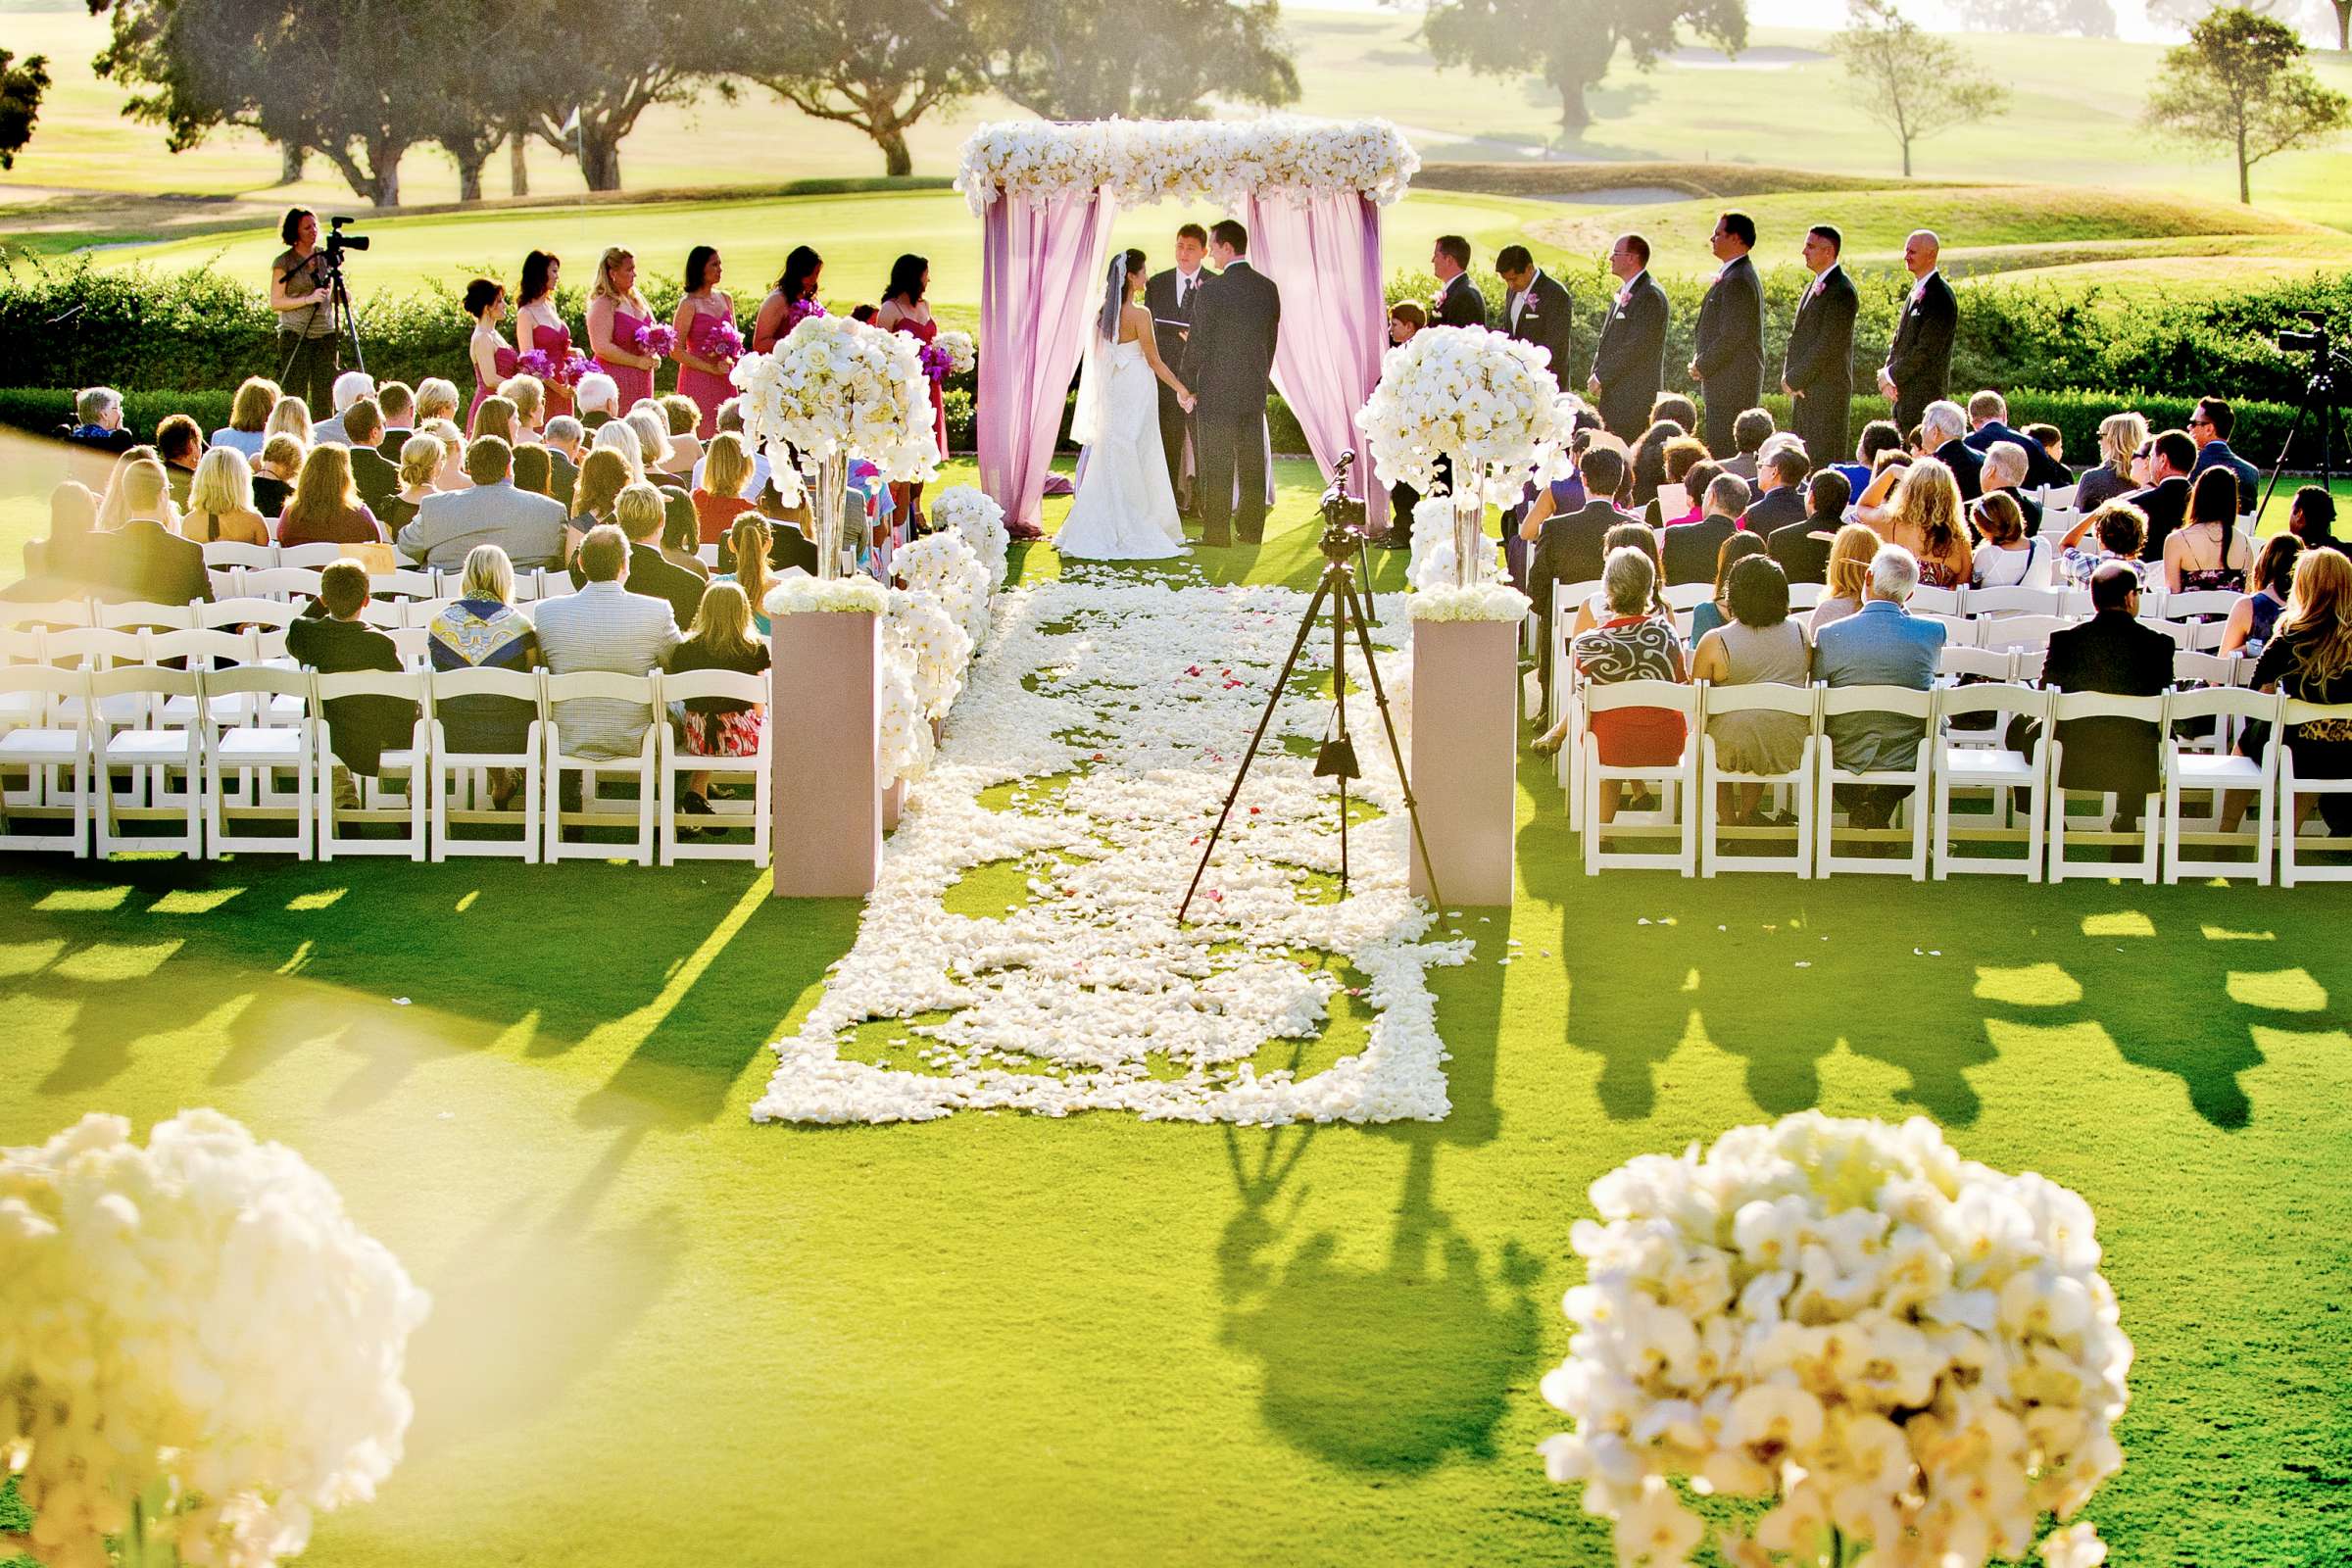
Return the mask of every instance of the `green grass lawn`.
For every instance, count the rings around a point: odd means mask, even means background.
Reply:
[[[1479,941],[1472,965],[1432,971],[1454,1111],[1443,1124],[1269,1131],[965,1114],[932,1126],[816,1130],[750,1125],[772,1041],[805,1011],[856,932],[856,903],[775,903],[751,868],[166,860],[0,866],[1,1143],[31,1142],[92,1108],[152,1119],[211,1103],[302,1150],[437,1298],[409,1368],[419,1408],[407,1461],[376,1501],[326,1520],[305,1561],[331,1568],[582,1563],[954,1562],[1607,1563],[1607,1541],[1531,1451],[1556,1425],[1535,1382],[1567,1348],[1558,1296],[1579,1277],[1565,1241],[1592,1179],[1625,1159],[1795,1108],[1938,1120],[1970,1157],[2043,1172],[2087,1196],[2137,1352],[2123,1470],[2089,1510],[2122,1564],[2246,1568],[2340,1560],[2352,1412],[2341,1398],[2352,1244],[2339,1217],[2352,1072],[2343,890],[1750,878],[1582,877],[1546,767],[1521,770],[1516,902],[1456,922]],[[1290,465],[1267,547],[1201,556],[1221,580],[1310,580],[1312,480]]]

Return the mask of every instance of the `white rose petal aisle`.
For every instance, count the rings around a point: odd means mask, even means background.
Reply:
[[[2100,1263],[2091,1211],[2078,1195],[2033,1173],[2010,1176],[1959,1156],[1933,1122],[1917,1117],[1899,1126],[1801,1112],[1773,1125],[1734,1128],[1707,1150],[1637,1158],[1592,1185],[1599,1221],[1578,1220],[1570,1237],[1589,1273],[1564,1303],[1577,1329],[1567,1360],[1542,1380],[1543,1396],[1575,1419],[1575,1430],[1541,1445],[1552,1479],[1584,1484],[1586,1511],[1613,1520],[1619,1563],[1683,1564],[1695,1553],[1704,1528],[1675,1488],[1753,1502],[1752,1530],[1727,1530],[1719,1545],[1733,1568],[1850,1568],[1853,1563],[1979,1568],[1989,1558],[2024,1559],[2041,1514],[2069,1521],[2123,1459],[2111,1427],[2124,1410],[2132,1349]],[[2037,1548],[2050,1568],[2095,1568],[2106,1549],[2086,1523],[2056,1530]]]
[[[14,1473],[35,1517],[28,1543],[0,1537],[0,1557],[23,1548],[52,1568],[161,1568],[169,1562],[261,1568],[305,1548],[315,1513],[369,1498],[399,1461],[413,1404],[401,1379],[407,1342],[430,1306],[391,1253],[353,1225],[332,1186],[297,1154],[213,1111],[192,1110],[157,1125],[143,1149],[122,1117],[92,1114],[40,1147],[0,1150],[0,1475]]]
[[[1303,609],[1303,596],[1282,587],[1174,587],[1084,570],[1004,595],[987,646],[969,671],[949,731],[889,845],[856,941],[797,1035],[776,1044],[779,1064],[754,1119],[836,1122],[932,1119],[966,1107],[1054,1113],[1117,1107],[1151,1118],[1255,1121],[1439,1119],[1449,1109],[1428,966],[1467,961],[1468,940],[1427,940],[1435,915],[1406,893],[1401,790],[1383,748],[1362,748],[1361,798],[1384,814],[1351,829],[1351,897],[1326,902],[1339,861],[1335,796],[1307,757],[1273,743],[1261,755],[1187,928],[1176,924],[1176,906]],[[1339,985],[1330,958],[1359,970],[1373,1017],[1364,1049],[1305,1077],[1251,1066],[1262,1046],[1320,1034]],[[1026,878],[1027,902],[997,916],[953,912],[945,900],[967,872],[1015,861]],[[1320,735],[1329,706],[1295,679],[1270,734],[1308,742]],[[853,1029],[869,1020],[899,1020],[889,1065],[845,1054]],[[1407,662],[1393,647],[1382,653],[1382,679],[1397,690]],[[1398,602],[1388,601],[1376,639],[1395,643]],[[1310,660],[1328,660],[1328,640],[1309,639]]]

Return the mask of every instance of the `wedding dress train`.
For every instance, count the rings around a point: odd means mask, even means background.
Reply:
[[[1054,543],[1062,556],[1098,560],[1160,559],[1185,554],[1186,544],[1158,427],[1158,383],[1138,341],[1110,345],[1094,374],[1095,384],[1081,399],[1092,398],[1092,435],[1075,500]]]

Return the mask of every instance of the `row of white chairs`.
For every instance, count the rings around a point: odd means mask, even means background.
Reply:
[[[1954,873],[2012,874],[2029,880],[2126,876],[2148,882],[2232,876],[2269,884],[2275,860],[2279,883],[2352,880],[2352,860],[2312,861],[2295,829],[2320,796],[2352,794],[2352,779],[2300,778],[2280,725],[2352,717],[2352,708],[2323,707],[2234,688],[2198,689],[2146,698],[2053,692],[2023,684],[1978,684],[1933,689],[1685,683],[1641,680],[1584,687],[1569,743],[1580,752],[1573,810],[1588,875],[1614,868],[1668,869],[1710,878],[1724,871],[1788,871],[1801,878],[1860,873],[1944,878]],[[2069,813],[2059,723],[2101,716],[2158,724],[2159,789],[2147,798],[2135,832],[2086,831]],[[1797,763],[1785,773],[1748,773],[1723,766],[1706,719],[1738,712],[1787,713],[1807,725]],[[1604,764],[1591,717],[1627,709],[1660,710],[1681,715],[1687,739],[1673,762],[1636,765]],[[1924,738],[1909,767],[1860,770],[1838,764],[1828,727],[1833,718],[1887,714],[1919,725]],[[1717,791],[1725,785],[1756,785],[1788,808],[1794,828],[1723,826]],[[1842,819],[1836,793],[1845,785],[1902,789],[1901,827],[1860,828]],[[2260,762],[2211,747],[2210,734],[2251,720],[2274,726]],[[1655,788],[1659,808],[1600,818],[1603,786]],[[1786,842],[1783,853],[1726,855],[1725,840]],[[2028,751],[2010,749],[2006,725],[2020,716],[2037,724]],[[2123,859],[2070,860],[2069,844],[2134,852]],[[2243,795],[2251,803],[2237,825],[2225,832],[2225,795]],[[1615,849],[1609,841],[1673,839],[1671,851]],[[1985,797],[1986,811],[1954,813],[1954,795]],[[1895,853],[1876,856],[1856,852],[1864,842]],[[2005,856],[1978,853],[1994,843],[2019,853]]]
[[[180,631],[153,635],[149,650],[200,667],[145,663],[83,667],[24,663],[0,665],[0,850],[60,852],[78,858],[96,854],[172,850],[191,857],[288,852],[301,859],[395,854],[416,860],[495,855],[528,861],[626,858],[640,864],[710,858],[766,859],[772,787],[765,735],[756,756],[716,759],[688,754],[665,717],[666,704],[705,699],[766,704],[766,679],[730,671],[557,674],[491,669],[323,674],[256,662],[201,668],[204,660],[237,655],[192,641],[234,634]],[[417,710],[406,746],[384,751],[374,777],[353,776],[357,807],[337,804],[334,744],[326,705],[355,697],[406,700]],[[653,712],[635,754],[592,757],[565,746],[564,705],[578,699],[629,703]],[[530,714],[519,750],[470,753],[452,747],[445,703],[496,697],[526,705]],[[750,801],[711,801],[712,814],[679,812],[677,776],[697,773],[753,781]],[[489,769],[519,771],[518,809],[493,809]],[[619,830],[625,840],[566,840],[565,828]],[[604,796],[604,784],[635,785],[634,798]],[[749,832],[742,842],[705,835],[708,829]],[[563,807],[566,780],[580,787],[573,809]],[[243,648],[258,650],[261,633],[248,631]]]

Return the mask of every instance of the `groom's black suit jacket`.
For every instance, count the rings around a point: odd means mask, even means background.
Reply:
[[[1567,287],[1539,269],[1515,322],[1511,321],[1507,300],[1504,315],[1510,337],[1545,348],[1550,357],[1550,369],[1560,390],[1570,390],[1573,378],[1570,351],[1573,328],[1573,303]]]
[[[1250,420],[1252,424],[1263,416],[1279,328],[1280,299],[1276,284],[1240,258],[1201,289],[1197,300],[1182,378],[1198,397],[1197,416],[1204,422]]]

